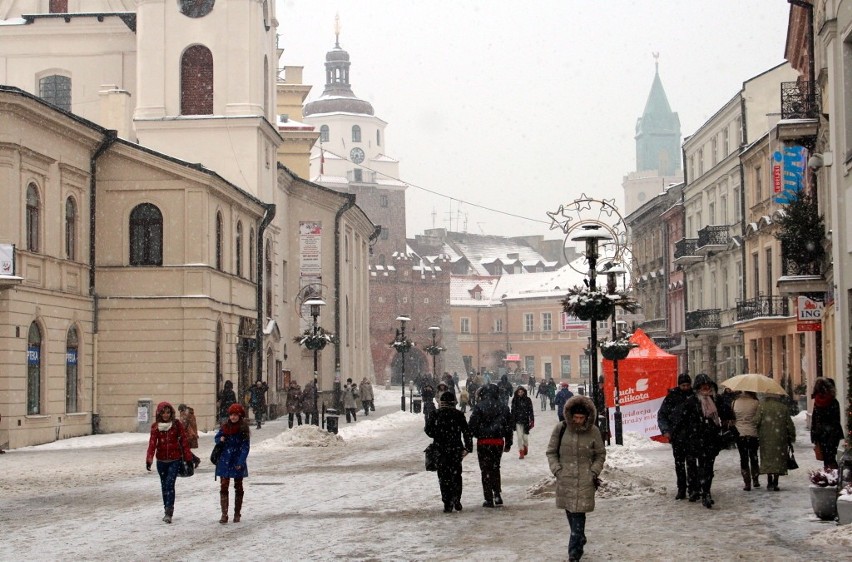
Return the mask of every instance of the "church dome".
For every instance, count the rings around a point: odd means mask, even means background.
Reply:
[[[369,115],[374,115],[374,109],[370,103],[357,97],[352,90],[349,80],[350,67],[351,63],[349,53],[340,47],[338,38],[333,49],[327,52],[325,65],[326,69],[326,83],[322,95],[316,100],[307,103],[304,107],[303,114],[307,116],[328,113],[351,113]]]

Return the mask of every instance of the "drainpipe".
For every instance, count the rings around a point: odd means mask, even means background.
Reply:
[[[256,339],[257,345],[256,352],[257,356],[256,363],[256,380],[262,380],[263,368],[263,354],[264,304],[263,300],[264,286],[264,270],[263,272],[265,246],[263,243],[263,237],[265,230],[274,218],[276,213],[276,204],[264,204],[265,210],[264,215],[258,227],[256,244],[258,249],[256,257],[256,267],[257,275],[256,296],[257,316]],[[271,283],[271,279],[267,281]]]
[[[341,321],[340,306],[341,308],[340,289],[341,254],[340,241],[341,223],[343,214],[355,205],[357,197],[353,194],[345,194],[346,201],[338,210],[335,215],[334,248],[334,288],[335,310],[335,326],[334,331],[340,339],[341,335]],[[335,350],[335,366],[337,370],[340,366],[341,350],[340,342],[334,346]]]
[[[688,337],[686,331],[685,314],[687,310],[688,300],[688,285],[686,272],[684,268],[683,275],[683,290],[684,322],[681,332],[685,350],[684,373],[689,375],[689,352]],[[685,150],[682,146],[682,154],[684,185],[681,194],[681,204],[683,208],[682,219],[682,230],[684,240],[689,236],[686,230],[686,221],[685,194],[689,184],[687,160]]]
[[[110,147],[118,139],[117,130],[107,130],[101,143],[90,158],[90,216],[89,249],[89,295],[93,299],[92,318],[92,398],[92,412],[91,416],[92,434],[97,434],[99,429],[99,414],[97,414],[98,360],[98,296],[96,290],[96,225],[97,193],[96,189],[97,183],[97,161]]]

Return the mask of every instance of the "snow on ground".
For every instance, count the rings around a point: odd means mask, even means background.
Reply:
[[[174,524],[163,524],[158,475],[143,468],[148,434],[121,434],[90,436],[10,451],[0,458],[2,494],[0,560],[203,560],[237,558],[248,560],[486,560],[490,562],[567,559],[568,528],[564,513],[554,507],[553,483],[543,451],[557,418],[554,411],[537,412],[537,424],[530,436],[530,456],[520,461],[516,447],[503,457],[503,509],[483,509],[476,454],[464,459],[464,512],[444,515],[435,474],[423,470],[423,450],[429,441],[422,431],[423,416],[399,411],[399,391],[376,388],[377,411],[349,425],[342,416],[337,437],[308,426],[287,429],[286,417],[254,429],[242,523],[219,525],[218,486],[208,459],[214,433],[202,434],[198,454],[204,461],[194,477],[178,481]],[[622,447],[611,444],[595,511],[588,516],[586,560],[847,560],[852,543],[852,527],[816,520],[809,504],[807,470],[816,467],[801,413],[796,417],[798,470],[781,479],[781,492],[742,491],[736,450],[724,450],[717,459],[713,510],[685,501],[674,501],[674,476],[670,447],[627,433]]]

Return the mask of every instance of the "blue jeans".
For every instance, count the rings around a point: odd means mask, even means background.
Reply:
[[[569,558],[573,560],[580,560],[583,554],[583,550],[586,543],[585,531],[586,513],[573,513],[566,510],[566,514],[569,522],[570,531],[569,548]]]
[[[177,478],[180,461],[163,461],[157,460],[157,471],[160,477],[161,483],[161,488],[164,506],[165,509],[173,509],[175,501],[175,483]]]

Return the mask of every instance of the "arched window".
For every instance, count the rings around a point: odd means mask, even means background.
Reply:
[[[72,260],[76,259],[76,218],[77,214],[75,200],[71,197],[67,197],[65,207],[65,250],[67,259]]]
[[[242,242],[243,230],[241,221],[238,221],[236,228],[235,254],[236,258],[236,274],[238,277],[242,277],[243,270],[242,265],[242,248],[243,240]]]
[[[32,252],[39,252],[40,211],[40,200],[38,190],[35,184],[31,183],[27,187],[26,204],[26,235],[27,249]]]
[[[51,75],[43,77],[39,81],[39,97],[59,108],[66,111],[71,111],[71,77],[60,75]]]
[[[249,240],[248,263],[249,280],[255,281],[255,273],[256,269],[255,256],[255,236],[253,228],[250,228],[249,233]]]
[[[328,142],[329,140],[329,127],[326,125],[322,125],[320,128],[320,138],[321,142]]]
[[[42,337],[41,330],[35,321],[30,326],[28,336],[27,359],[27,415],[36,415],[41,413],[41,365]]]
[[[356,125],[353,125],[352,130],[352,142],[361,142],[361,130],[360,126]]]
[[[181,60],[181,115],[213,115],[213,92],[214,74],[213,59],[211,51],[202,45],[194,45],[186,49]]]
[[[266,316],[272,319],[272,252],[270,239],[265,241],[265,277],[264,281],[266,289]]]
[[[79,412],[78,395],[78,359],[79,339],[76,327],[73,326],[68,330],[66,342],[66,413]]]
[[[154,204],[144,203],[135,207],[130,214],[130,266],[161,266],[163,261],[163,220],[161,212]]]
[[[376,140],[377,146],[381,146],[381,130],[377,129],[376,134]]]
[[[216,219],[215,262],[216,270],[223,271],[223,243],[224,229],[223,220],[221,212],[217,212]]]

